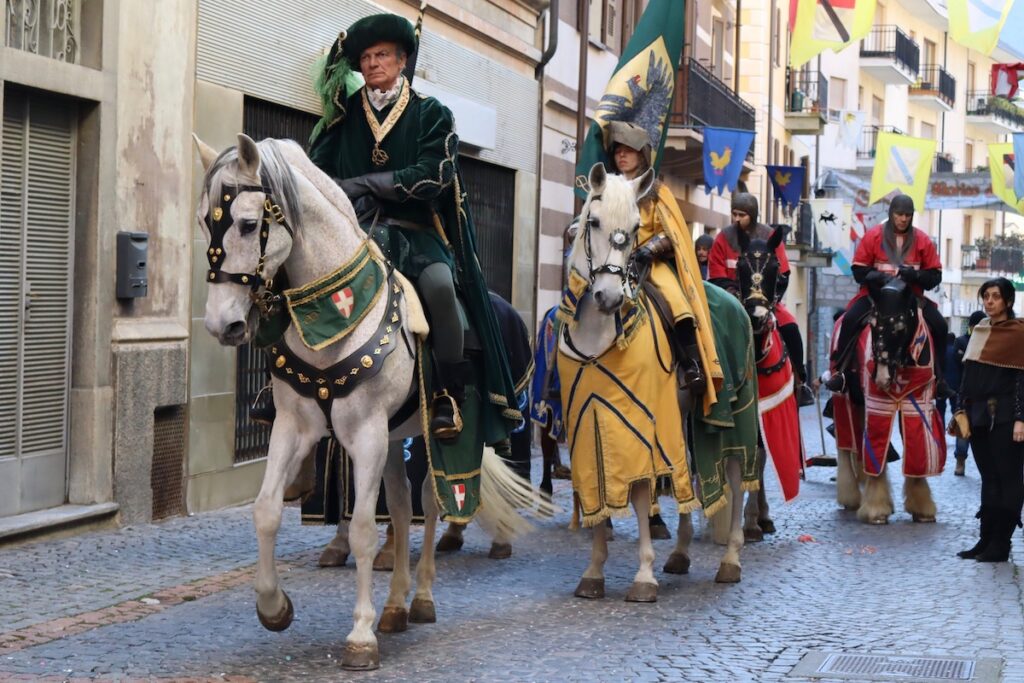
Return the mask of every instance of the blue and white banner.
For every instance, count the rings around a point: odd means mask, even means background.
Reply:
[[[717,188],[721,196],[727,188],[731,193],[736,188],[745,158],[753,142],[755,133],[751,131],[705,127],[703,144],[704,154],[703,162],[704,166],[705,191],[709,194]]]

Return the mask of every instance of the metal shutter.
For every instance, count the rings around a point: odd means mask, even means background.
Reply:
[[[71,303],[75,147],[75,108],[64,101],[11,88],[4,95],[3,185],[0,233],[0,335],[0,416],[0,457],[20,459],[20,482],[3,481],[3,486],[19,486],[22,511],[57,505],[64,501],[70,355]],[[28,467],[26,458],[40,458]]]

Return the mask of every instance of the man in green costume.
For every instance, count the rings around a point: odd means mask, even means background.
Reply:
[[[432,343],[437,369],[430,428],[433,436],[447,443],[457,438],[462,427],[459,409],[468,383],[472,383],[472,365],[465,359],[463,329],[455,291],[461,294],[469,321],[482,344],[484,373],[475,382],[482,401],[480,434],[488,444],[505,438],[520,418],[507,357],[476,255],[475,232],[458,170],[458,141],[451,112],[437,100],[414,92],[403,72],[417,47],[412,23],[395,14],[377,14],[358,20],[334,44],[317,87],[324,103],[324,116],[312,134],[310,158],[339,184],[354,205],[361,222],[397,269],[415,283],[430,318]],[[366,86],[354,89],[351,71],[361,71]]]

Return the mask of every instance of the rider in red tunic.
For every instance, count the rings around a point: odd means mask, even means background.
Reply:
[[[913,199],[906,195],[899,195],[891,202],[888,221],[871,228],[861,240],[854,255],[852,270],[854,278],[861,286],[857,294],[850,302],[840,328],[839,337],[833,357],[844,372],[835,374],[826,385],[832,391],[843,391],[846,380],[852,380],[849,368],[853,355],[854,343],[872,309],[869,291],[879,291],[892,277],[898,277],[906,282],[921,302],[924,319],[931,333],[933,345],[933,366],[937,381],[936,396],[949,395],[949,390],[944,381],[943,368],[948,326],[934,302],[924,297],[924,291],[936,287],[942,280],[942,266],[936,247],[925,232],[912,226],[914,207]]]
[[[739,248],[736,231],[742,229],[753,239],[757,238],[767,240],[773,232],[772,228],[758,221],[759,208],[757,199],[752,194],[741,192],[733,194],[731,213],[734,223],[719,232],[712,245],[708,257],[707,280],[739,296],[740,290],[736,270]],[[801,383],[806,383],[806,369],[804,364],[803,344],[798,325],[794,317],[779,300],[774,310],[779,332],[785,344],[795,372]],[[776,292],[778,300],[784,295],[789,282],[790,268],[784,244],[780,243],[775,252],[779,262],[779,275]]]

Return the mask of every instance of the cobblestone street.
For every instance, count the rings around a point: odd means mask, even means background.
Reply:
[[[1002,681],[1024,681],[1024,610],[1018,566],[1024,559],[1020,534],[1015,535],[1014,562],[990,565],[958,560],[953,553],[974,542],[979,479],[971,462],[964,478],[953,477],[951,461],[944,475],[931,481],[940,513],[937,525],[915,524],[900,510],[886,527],[866,527],[834,503],[834,468],[811,467],[797,502],[772,509],[779,532],[743,549],[743,583],[723,586],[712,581],[723,549],[712,544],[702,517],[698,523],[689,576],[663,575],[659,570],[675,541],[655,541],[660,590],[657,604],[633,604],[622,601],[636,567],[635,524],[618,520],[607,569],[608,598],[586,602],[571,595],[589,555],[589,533],[568,531],[569,485],[556,481],[556,497],[564,512],[515,545],[511,560],[487,560],[489,541],[478,528],[469,529],[462,552],[438,557],[437,625],[411,625],[406,633],[381,636],[381,670],[367,674],[350,674],[338,666],[354,600],[354,568],[319,569],[315,558],[334,530],[300,526],[297,508],[287,508],[278,543],[279,568],[296,609],[295,623],[283,633],[268,633],[257,623],[252,578],[256,549],[250,506],[7,549],[0,554],[0,680],[165,679],[292,681],[324,680],[467,681],[789,681],[792,669],[808,651],[995,658],[1002,660]],[[803,410],[804,431],[812,454],[821,452],[813,409]],[[376,607],[380,610],[386,590],[386,575],[375,574]],[[675,513],[669,509],[666,517],[675,534]],[[417,530],[412,543],[417,554],[422,536]],[[769,500],[780,500],[769,483]]]

